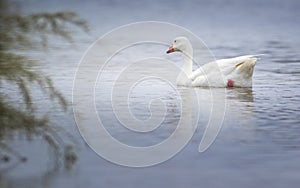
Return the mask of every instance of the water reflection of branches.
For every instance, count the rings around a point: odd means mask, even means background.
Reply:
[[[49,35],[61,37],[68,42],[72,42],[71,32],[77,27],[87,32],[88,28],[86,22],[78,17],[74,12],[40,13],[31,14],[26,16],[22,15],[11,7],[8,1],[4,0],[0,0],[0,6],[1,10],[0,15],[0,83],[1,90],[0,95],[0,151],[8,153],[4,155],[1,162],[9,162],[9,155],[16,157],[21,161],[26,162],[25,158],[7,144],[8,139],[9,140],[14,138],[9,136],[16,132],[25,133],[28,137],[33,136],[39,136],[52,148],[54,153],[64,159],[66,166],[75,161],[76,157],[71,147],[65,144],[57,133],[53,131],[46,116],[42,117],[38,117],[32,101],[31,86],[37,87],[41,90],[53,101],[58,101],[61,108],[66,110],[67,106],[67,101],[63,96],[54,86],[50,78],[43,73],[32,68],[37,62],[32,61],[26,56],[18,54],[16,49],[20,49],[28,51],[33,49],[38,46],[42,46],[45,50],[48,45],[48,39]],[[23,106],[10,103],[10,96],[5,92],[16,88],[18,89],[18,93],[22,96]]]

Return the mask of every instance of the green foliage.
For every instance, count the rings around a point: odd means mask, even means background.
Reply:
[[[20,111],[20,109],[12,106],[8,107],[8,104],[4,102],[6,98],[3,93],[0,92],[0,101],[1,99],[0,111],[15,112],[12,114],[19,114],[12,118],[6,113],[0,113],[0,123],[2,127],[11,127],[10,124],[25,121],[29,118],[36,120],[30,123],[32,127],[35,124],[41,124],[41,122],[32,115],[33,107],[32,98],[30,88],[32,85],[36,85],[53,100],[58,100],[62,107],[66,109],[67,102],[60,92],[53,86],[51,79],[33,68],[36,62],[29,60],[28,57],[16,54],[13,50],[17,49],[19,46],[26,50],[32,50],[34,46],[41,45],[46,49],[48,44],[48,39],[50,35],[61,37],[67,41],[72,42],[71,32],[76,27],[88,32],[88,27],[85,21],[81,19],[73,12],[41,13],[37,13],[24,16],[15,11],[11,11],[6,1],[0,0],[0,7],[2,8],[0,20],[0,86],[1,88],[4,82],[9,83],[11,87],[15,86],[19,89],[19,93],[23,96],[23,100],[26,105],[27,111]],[[21,125],[24,123],[18,123]]]
[[[26,52],[36,49],[35,47],[40,46],[46,49],[48,46],[48,41],[49,37],[60,37],[68,42],[72,42],[72,33],[76,28],[84,31],[88,31],[87,23],[81,19],[73,12],[37,13],[24,16],[12,10],[9,3],[5,0],[0,0],[0,89],[0,151],[1,145],[5,145],[1,141],[15,131],[20,131],[24,132],[28,135],[39,135],[43,137],[48,144],[57,150],[60,146],[56,144],[58,139],[56,133],[51,130],[47,117],[37,117],[32,99],[31,89],[33,86],[38,88],[53,101],[57,100],[63,109],[67,109],[67,101],[63,96],[54,86],[50,78],[40,71],[33,68],[38,62],[31,61],[29,56],[17,54],[19,48]],[[9,102],[9,96],[4,92],[17,88],[17,92],[22,96],[24,107]]]

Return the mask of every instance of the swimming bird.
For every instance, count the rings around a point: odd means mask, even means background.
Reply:
[[[216,60],[203,65],[199,68],[194,71],[192,70],[193,64],[193,48],[190,41],[185,37],[176,37],[170,46],[166,53],[168,54],[174,52],[181,52],[183,57],[184,64],[181,72],[177,78],[177,85],[185,86],[198,87],[248,87],[252,87],[252,78],[254,67],[257,61],[257,55],[248,55],[225,59]]]

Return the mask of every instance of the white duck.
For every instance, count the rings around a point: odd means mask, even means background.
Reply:
[[[189,40],[185,37],[176,37],[170,47],[166,53],[178,52],[182,52],[183,56],[184,63],[182,71],[179,75],[177,79],[177,85],[189,86],[198,87],[196,86],[215,87],[252,87],[252,80],[253,70],[256,63],[257,59],[254,55],[250,55],[242,56],[237,57],[228,59],[222,59],[207,63],[199,68],[193,72],[192,70],[193,60],[193,49],[191,44]]]

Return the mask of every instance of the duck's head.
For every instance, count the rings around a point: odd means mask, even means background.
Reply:
[[[176,37],[173,41],[166,53],[168,54],[169,53],[175,52],[179,51],[177,52],[188,53],[193,51],[192,46],[189,40],[187,39],[189,38],[183,37]]]

